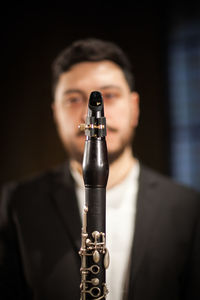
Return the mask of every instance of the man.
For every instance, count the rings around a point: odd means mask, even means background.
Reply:
[[[70,159],[62,166],[24,183],[18,183],[6,188],[2,197],[1,216],[0,294],[2,299],[79,299],[80,295],[80,259],[78,253],[80,246],[81,218],[84,194],[81,168],[84,145],[84,135],[79,132],[78,125],[85,121],[89,96],[92,91],[96,90],[102,92],[107,120],[107,143],[110,166],[107,194],[107,243],[111,257],[111,264],[107,272],[107,281],[110,292],[108,298],[112,300],[131,299],[141,300],[200,299],[200,198],[197,193],[173,183],[168,179],[143,166],[133,155],[131,147],[132,141],[139,117],[139,97],[134,88],[133,78],[128,60],[120,48],[112,43],[94,39],[88,39],[75,42],[61,53],[53,64],[54,92],[53,112],[59,135]]]

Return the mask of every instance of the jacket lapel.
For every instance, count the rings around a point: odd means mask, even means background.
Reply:
[[[63,224],[64,228],[69,236],[70,240],[76,251],[80,250],[81,240],[81,222],[78,205],[75,190],[74,182],[70,172],[68,164],[65,164],[57,175],[54,179],[54,183],[53,200],[58,213]]]
[[[136,213],[135,228],[133,244],[131,257],[132,257],[131,263],[129,291],[129,299],[133,299],[133,293],[134,281],[137,274],[143,261],[146,249],[148,249],[150,234],[156,224],[156,216],[155,201],[157,201],[158,196],[155,195],[156,186],[157,184],[156,179],[150,171],[146,168],[141,165],[140,171],[138,196],[136,208]]]

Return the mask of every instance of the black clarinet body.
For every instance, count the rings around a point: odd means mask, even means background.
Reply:
[[[106,121],[104,114],[103,100],[101,94],[98,92],[92,92],[90,96],[88,107],[88,112],[86,120],[86,124],[81,124],[80,127],[85,130],[86,139],[83,160],[83,176],[85,188],[85,202],[83,216],[82,239],[80,252],[81,260],[81,286],[81,300],[85,300],[96,299],[96,300],[105,299],[108,292],[106,285],[106,280],[105,271],[108,267],[109,263],[109,254],[106,245],[106,188],[109,170],[106,141],[105,139],[106,133]]]

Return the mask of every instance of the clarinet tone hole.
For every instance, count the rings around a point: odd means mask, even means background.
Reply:
[[[100,267],[97,265],[93,265],[91,268],[91,272],[94,274],[98,274],[100,270]]]
[[[94,287],[90,289],[90,293],[93,297],[97,297],[100,296],[101,292],[100,288]]]

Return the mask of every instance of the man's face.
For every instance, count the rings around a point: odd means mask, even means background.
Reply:
[[[53,111],[58,130],[59,135],[65,147],[71,158],[81,162],[84,149],[85,135],[78,130],[78,125],[85,122],[87,111],[89,96],[92,91],[101,91],[104,102],[104,110],[107,123],[107,135],[106,139],[110,163],[119,157],[126,147],[130,145],[135,126],[137,126],[139,113],[138,94],[130,91],[130,89],[122,71],[115,63],[106,60],[99,62],[84,62],[73,65],[71,69],[61,75],[57,84],[55,91],[55,99],[53,105]]]

